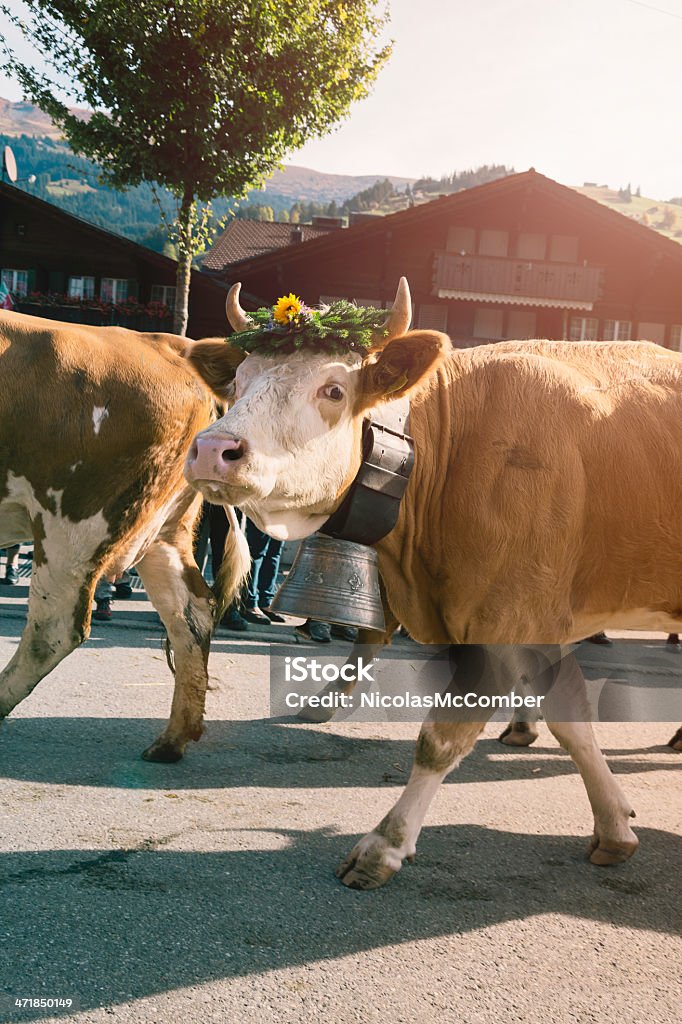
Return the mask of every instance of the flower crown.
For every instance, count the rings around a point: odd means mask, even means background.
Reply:
[[[291,353],[304,349],[335,354],[354,352],[365,353],[378,338],[388,335],[385,326],[388,311],[371,307],[359,307],[345,300],[339,300],[319,309],[309,308],[292,293],[280,298],[272,308],[262,308],[248,314],[254,325],[230,336],[229,342],[247,352]]]

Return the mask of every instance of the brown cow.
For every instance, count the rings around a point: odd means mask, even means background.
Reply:
[[[207,656],[217,603],[192,559],[192,538],[201,498],[183,479],[183,462],[193,434],[211,423],[213,400],[183,357],[188,341],[166,334],[140,334],[117,327],[101,328],[59,323],[8,312],[0,312],[0,547],[25,540],[34,544],[34,560],[26,626],[14,657],[0,674],[0,719],[6,716],[69,653],[88,636],[94,586],[100,573],[117,573],[136,563],[147,592],[166,628],[175,656],[175,689],[169,725],[143,755],[149,760],[174,761],[181,757],[188,740],[201,736],[207,677]],[[249,562],[241,532],[232,529],[225,561],[227,598]]]
[[[409,290],[403,278],[384,338],[370,356],[305,352],[249,354],[234,371],[240,352],[227,344],[198,344],[189,357],[211,387],[226,388],[234,377],[237,399],[224,417],[198,434],[187,461],[186,476],[210,501],[237,504],[265,531],[278,538],[306,537],[322,525],[343,498],[361,462],[361,419],[382,403],[409,394],[416,461],[394,530],[376,545],[389,608],[419,642],[465,644],[565,644],[604,629],[638,627],[680,632],[682,615],[682,355],[645,343],[508,342],[456,352],[445,335],[430,331],[408,331],[410,316]],[[403,796],[378,827],[357,845],[338,871],[345,884],[366,889],[382,884],[411,856],[430,801],[443,777],[470,751],[485,722],[463,724],[425,723],[419,738],[413,771]],[[565,657],[544,711],[550,728],[582,773],[596,820],[590,859],[599,865],[622,861],[634,852],[638,841],[630,826],[631,808],[597,746],[590,723],[557,721],[562,694],[572,690],[578,706],[584,682],[573,656]],[[238,303],[238,286],[233,286],[228,311],[235,331],[253,326]]]

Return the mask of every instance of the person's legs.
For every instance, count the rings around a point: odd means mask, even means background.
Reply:
[[[258,583],[258,606],[262,609],[268,608],[272,602],[277,588],[277,579],[284,542],[268,537],[268,544],[260,568]]]
[[[271,539],[257,527],[252,521],[247,518],[246,523],[245,533],[252,559],[251,573],[248,581],[244,600],[245,612],[250,613],[256,613],[256,622],[266,618],[258,615],[257,610],[260,603],[260,582],[262,566]]]
[[[6,563],[5,572],[1,582],[10,585],[15,585],[18,581],[18,561],[20,549],[20,545],[15,545],[5,549],[6,559]]]

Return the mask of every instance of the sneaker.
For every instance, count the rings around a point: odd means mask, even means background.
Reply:
[[[261,607],[260,610],[271,622],[276,623],[285,623],[286,619],[282,616],[277,613],[270,610],[266,608]]]
[[[331,629],[331,636],[337,638],[353,643],[357,642],[358,635],[358,631],[357,627],[337,624],[332,624]]]
[[[306,639],[311,639],[316,642],[321,643],[327,643],[331,642],[331,632],[330,625],[324,622],[309,619],[300,626],[295,627],[295,632],[300,636]]]
[[[270,619],[264,614],[253,608],[243,607],[241,613],[242,617],[249,623],[261,625],[270,625]]]
[[[108,621],[112,619],[111,599],[96,600],[96,609],[92,614],[92,618],[98,621]]]
[[[232,631],[244,632],[249,630],[249,626],[247,622],[236,609],[229,609],[223,616],[219,624]]]
[[[130,599],[133,594],[133,590],[131,584],[125,580],[115,584],[115,595],[117,599]]]
[[[17,585],[19,577],[18,576],[18,570],[13,566],[6,566],[5,574],[1,582],[4,584],[13,586]]]

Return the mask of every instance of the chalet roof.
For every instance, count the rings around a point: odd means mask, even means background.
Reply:
[[[470,208],[497,196],[526,195],[532,192],[544,193],[576,212],[587,213],[605,229],[624,233],[652,250],[661,257],[666,256],[682,264],[682,245],[586,196],[543,175],[532,169],[438,198],[430,202],[333,232],[327,232],[324,236],[256,256],[227,267],[221,276],[228,284],[239,280],[242,275],[266,271],[281,262],[314,256],[321,259],[333,252],[337,255],[346,246],[355,247],[381,237],[387,232],[466,212]]]
[[[170,258],[119,234],[98,226],[22,189],[0,181],[0,200],[5,200],[34,209],[42,216],[52,218],[61,223],[68,229],[75,225],[85,233],[95,236],[103,246],[123,249],[135,257],[167,271],[174,275],[177,271],[177,262]],[[217,282],[211,280],[208,275],[202,275],[198,270],[192,270],[192,286],[197,282],[216,286]]]
[[[217,272],[227,269],[231,264],[244,261],[267,252],[314,239],[329,233],[329,229],[325,228],[276,222],[263,222],[248,220],[234,219],[216,241],[203,261],[203,269],[213,272]],[[299,236],[295,241],[294,232]]]

